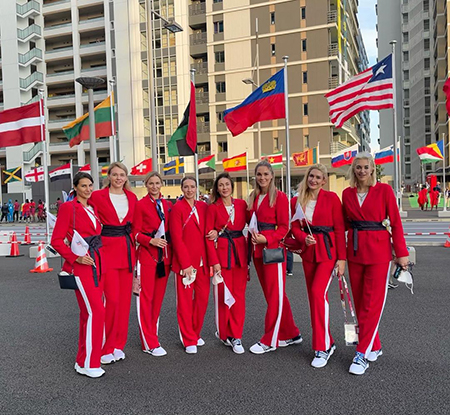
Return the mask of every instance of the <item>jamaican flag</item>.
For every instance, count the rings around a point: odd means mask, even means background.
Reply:
[[[197,138],[196,116],[195,93],[195,88],[193,83],[191,82],[190,102],[187,107],[184,113],[183,118],[177,129],[171,137],[167,145],[168,147],[168,157],[185,156],[190,156],[196,154]]]
[[[22,166],[14,168],[3,170],[3,184],[6,184],[18,181],[22,181]]]

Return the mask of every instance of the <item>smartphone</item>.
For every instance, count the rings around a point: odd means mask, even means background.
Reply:
[[[44,248],[52,254],[54,255],[58,255],[58,252],[49,244]]]
[[[399,265],[397,265],[397,267],[393,275],[394,278],[397,279],[398,279],[399,276],[401,271],[403,270],[403,267]]]

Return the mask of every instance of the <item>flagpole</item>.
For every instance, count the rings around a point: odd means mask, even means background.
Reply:
[[[48,174],[48,158],[47,143],[45,139],[44,124],[44,90],[39,88],[38,94],[39,92],[40,102],[39,106],[40,114],[40,122],[41,140],[43,144],[43,156],[44,178],[44,191],[46,212],[50,211],[49,183]],[[47,217],[46,222],[46,240],[48,245],[50,242],[50,230],[49,221]]]
[[[110,152],[110,157],[111,163],[117,161],[116,135],[115,129],[114,112],[114,91],[115,79],[113,78],[109,80],[110,90],[110,98],[111,126],[111,135],[109,140]]]
[[[320,153],[319,149],[320,145],[320,141],[318,141],[317,148],[317,163],[320,163]]]
[[[197,143],[194,155],[194,166],[195,178],[197,182],[197,201],[199,198],[199,184],[200,186],[199,179],[198,164],[198,160]],[[191,74],[191,80],[195,88],[195,74],[196,70],[194,69],[192,69],[190,70]]]
[[[283,194],[284,192],[284,183],[283,166],[284,168],[283,161],[283,147],[284,146],[280,145],[281,157],[281,186]]]
[[[247,183],[247,199],[249,196],[249,169],[248,156],[248,152],[246,151],[246,167]]]
[[[395,195],[397,202],[398,207],[399,203],[398,174],[398,163],[396,151],[397,147],[397,138],[398,136],[396,102],[396,52],[395,54],[397,40],[393,40],[390,42],[392,49],[392,66],[393,88],[393,114],[394,132],[393,136],[394,152],[394,189]]]
[[[445,195],[446,193],[446,161],[445,142],[445,133],[442,133],[443,147],[443,187],[442,185],[443,193],[443,199],[444,203],[443,212],[447,212]]]
[[[290,56],[283,56],[284,66],[284,83],[285,105],[285,117],[286,139],[286,155],[287,153],[286,161],[287,159],[286,168],[286,192],[288,197],[289,203],[291,198],[291,184],[290,161],[290,145],[289,122],[289,116],[288,93],[288,81],[287,66],[287,62]]]
[[[401,163],[402,154],[401,147],[402,149],[401,142],[401,136],[398,136],[398,143],[397,141],[398,149],[398,155],[399,153],[398,159],[399,157],[398,164],[398,175],[400,196],[399,201],[399,210],[402,214],[403,212],[403,208],[402,197],[401,188],[402,168],[402,161]],[[397,158],[397,151],[394,151],[394,158]]]

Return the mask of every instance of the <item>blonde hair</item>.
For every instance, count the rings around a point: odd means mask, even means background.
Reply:
[[[127,177],[127,179],[123,186],[123,189],[130,190],[131,190],[131,187],[128,178],[128,170],[126,166],[123,163],[119,162],[112,162],[108,168],[107,172],[107,176],[104,181],[103,188],[105,188],[110,187],[111,183],[110,178],[111,171],[116,167],[119,168],[124,171]]]
[[[308,178],[312,170],[317,170],[321,172],[325,180],[329,179],[328,178],[328,174],[327,169],[323,164],[315,164],[310,166],[305,174],[304,178],[298,186],[298,193],[297,204],[300,204],[304,210],[307,204],[312,198],[312,194],[311,190],[308,185]]]
[[[159,178],[161,182],[161,184],[163,184],[163,180],[161,176],[158,172],[154,171],[147,173],[144,180],[144,185],[147,185],[148,181],[153,177],[155,177],[155,176]]]
[[[368,186],[375,186],[377,182],[376,175],[376,168],[374,160],[371,154],[367,152],[359,152],[355,157],[352,162],[351,166],[348,171],[347,176],[350,181],[350,187],[357,187],[358,181],[357,177],[354,170],[356,165],[359,160],[368,160],[370,166],[373,170],[371,174],[370,180],[368,182]]]
[[[272,167],[270,163],[266,160],[261,160],[255,167],[255,177],[259,167],[267,167],[272,175],[271,183],[270,181],[268,192],[269,198],[269,203],[270,207],[273,207],[276,201],[277,193],[277,189],[274,182],[274,172]],[[261,189],[256,179],[255,181],[255,188],[252,192],[249,197],[248,210],[251,210],[255,201],[261,193]]]

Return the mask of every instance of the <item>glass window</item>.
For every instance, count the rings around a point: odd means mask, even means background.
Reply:
[[[302,52],[306,52],[307,48],[307,39],[302,39],[301,44]]]
[[[221,81],[220,82],[216,82],[216,92],[219,93],[225,93],[226,91],[226,87],[225,82]]]
[[[275,44],[271,44],[271,55],[274,56],[275,56],[276,52],[276,49]]]
[[[303,114],[304,116],[308,116],[308,104],[306,103],[304,104],[303,105]]]
[[[271,25],[274,25],[275,23],[275,12],[271,12],[270,15],[270,21]]]
[[[225,61],[225,52],[223,51],[219,51],[215,52],[215,62],[218,63],[224,63]]]
[[[306,19],[306,7],[301,7],[301,18],[302,20]]]
[[[302,80],[304,84],[307,84],[308,80],[307,79],[307,71],[303,71],[302,74]]]
[[[223,33],[224,30],[223,21],[218,21],[213,23],[214,27],[214,34]]]

